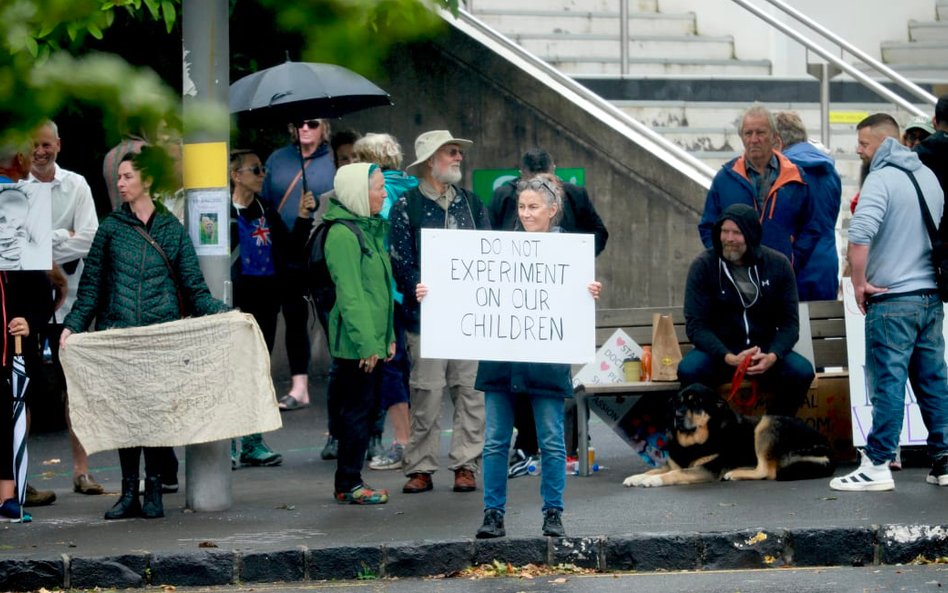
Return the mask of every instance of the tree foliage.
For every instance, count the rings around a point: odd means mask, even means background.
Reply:
[[[103,118],[102,126],[112,138],[127,130],[155,129],[161,121],[178,128],[181,98],[150,69],[132,67],[116,53],[86,53],[83,49],[107,35],[109,27],[115,22],[117,11],[124,11],[173,35],[181,13],[181,0],[3,0],[0,4],[0,22],[5,23],[0,33],[0,142],[20,141],[44,119],[54,116],[70,104],[83,103],[97,107]],[[437,35],[444,23],[431,8],[438,7],[457,13],[459,0],[231,0],[231,7],[240,2],[256,2],[272,12],[277,28],[303,38],[302,60],[338,63],[371,76],[393,45]],[[201,122],[186,122],[185,126],[200,126]],[[261,65],[250,63],[249,70]]]

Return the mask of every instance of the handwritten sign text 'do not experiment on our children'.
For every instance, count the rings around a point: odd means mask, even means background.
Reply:
[[[507,361],[576,363],[592,361],[595,353],[595,302],[586,288],[594,279],[594,236],[579,234],[422,229],[421,278],[430,290],[421,307],[421,356],[438,358]]]

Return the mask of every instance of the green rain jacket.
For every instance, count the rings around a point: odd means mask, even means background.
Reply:
[[[363,233],[366,252],[362,253],[357,236],[343,224],[331,226],[326,239],[325,250],[327,267],[336,288],[336,302],[329,316],[329,346],[332,357],[356,360],[378,355],[380,359],[388,358],[388,347],[395,339],[393,323],[392,276],[391,264],[383,242],[387,232],[387,222],[377,216],[370,215],[368,193],[370,164],[360,163],[342,167],[335,176],[335,197],[331,201],[322,221],[350,220],[354,222]]]

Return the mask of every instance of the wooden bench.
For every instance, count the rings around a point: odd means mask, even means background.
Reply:
[[[805,307],[801,307],[801,340],[807,333],[808,324],[815,368],[817,376],[811,389],[817,389],[822,378],[843,379],[848,393],[848,363],[843,306],[842,301],[820,301],[806,303]],[[672,315],[678,340],[683,354],[694,348],[686,335],[682,307],[660,307],[656,308],[601,309],[597,311],[596,330],[597,348],[609,339],[617,329],[621,329],[640,345],[651,345],[653,314]],[[677,392],[681,387],[678,382],[639,382],[580,385],[576,390],[578,437],[578,458],[580,466],[580,475],[589,475],[588,458],[588,417],[590,397],[605,397],[650,396]],[[802,311],[808,312],[805,319]]]

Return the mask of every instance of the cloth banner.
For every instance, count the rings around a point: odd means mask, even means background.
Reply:
[[[279,429],[282,425],[270,371],[270,358],[262,333],[251,315],[235,312],[192,318],[143,327],[72,334],[61,354],[69,396],[69,410],[73,429],[88,453],[134,446],[177,446],[216,441]]]

